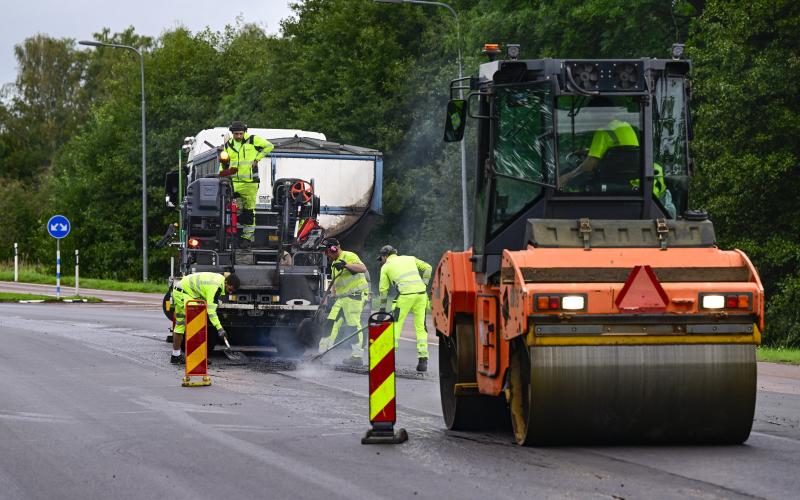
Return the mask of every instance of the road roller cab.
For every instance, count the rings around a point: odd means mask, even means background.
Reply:
[[[440,379],[444,418],[449,429],[469,429],[511,424],[519,444],[550,444],[600,442],[742,442],[749,436],[755,400],[755,351],[763,325],[763,290],[756,271],[742,251],[717,249],[713,225],[704,212],[688,210],[688,189],[691,166],[690,61],[677,59],[593,60],[507,59],[482,64],[478,75],[451,83],[451,96],[468,89],[468,98],[449,101],[444,140],[461,141],[467,117],[477,125],[476,187],[472,248],[465,252],[446,252],[435,273],[432,298],[434,323],[440,339]]]

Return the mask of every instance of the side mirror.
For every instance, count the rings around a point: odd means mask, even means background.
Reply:
[[[453,99],[448,102],[444,138],[444,142],[457,142],[462,140],[466,124],[467,105],[467,101],[463,99]]]
[[[175,208],[179,203],[178,196],[179,198],[179,186],[178,171],[171,171],[165,175],[165,201],[167,208]]]

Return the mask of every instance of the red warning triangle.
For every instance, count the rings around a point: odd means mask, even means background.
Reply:
[[[665,310],[669,302],[669,298],[649,265],[643,265],[634,267],[615,302],[619,309],[625,311],[661,311]]]

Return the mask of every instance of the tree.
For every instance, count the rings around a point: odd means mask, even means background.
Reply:
[[[696,138],[697,174],[695,180],[696,201],[706,206],[712,215],[721,245],[737,247],[747,252],[759,269],[768,297],[775,297],[768,314],[767,337],[768,342],[783,342],[786,330],[772,327],[785,324],[784,318],[793,317],[793,304],[785,298],[797,296],[800,235],[795,227],[800,215],[800,207],[796,202],[800,181],[798,166],[800,147],[796,138],[800,132],[800,104],[795,85],[800,77],[800,63],[796,55],[796,47],[800,46],[800,5],[790,0],[733,1],[709,1],[695,27],[691,55],[695,62],[696,99],[699,103],[696,115]]]

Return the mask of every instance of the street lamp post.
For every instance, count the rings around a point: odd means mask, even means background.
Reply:
[[[142,203],[142,232],[143,272],[142,277],[144,282],[148,280],[148,256],[147,237],[148,233],[147,226],[147,196],[146,157],[146,129],[145,106],[144,67],[144,62],[143,53],[134,47],[126,45],[108,43],[96,41],[85,41],[79,41],[79,44],[89,46],[118,48],[131,50],[138,54],[140,59],[141,81],[141,137]]]
[[[469,248],[468,206],[467,195],[466,145],[463,138],[460,142],[461,166],[462,215],[463,239],[464,251]],[[383,3],[404,4],[402,3],[412,4],[429,5],[446,8],[454,17],[456,22],[458,50],[458,57],[459,79],[463,78],[462,47],[459,18],[456,12],[450,5],[440,2],[420,0],[373,0],[374,2]],[[459,88],[459,98],[463,98],[463,91]]]

